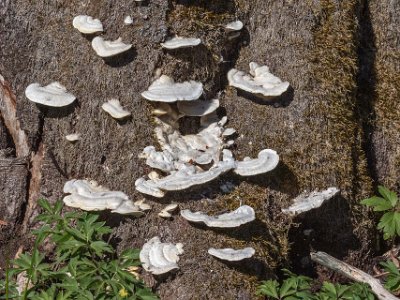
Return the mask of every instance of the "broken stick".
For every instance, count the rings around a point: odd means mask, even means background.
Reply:
[[[380,300],[400,300],[384,288],[377,279],[370,275],[350,265],[331,256],[324,252],[315,252],[311,254],[311,260],[318,263],[343,275],[355,281],[362,282],[368,284],[376,295]]]

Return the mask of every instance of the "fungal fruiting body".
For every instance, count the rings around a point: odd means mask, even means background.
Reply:
[[[110,209],[114,213],[136,215],[134,216],[139,216],[143,214],[139,207],[134,204],[125,193],[118,191],[111,191],[99,185],[95,181],[79,180],[73,179],[65,183],[63,191],[64,193],[71,194],[64,197],[63,202],[68,206],[88,211],[97,211]]]
[[[203,91],[203,87],[202,83],[193,81],[189,81],[180,83],[176,83],[170,76],[163,75],[156,80],[149,86],[148,90],[141,94],[144,98],[151,101],[166,102],[187,101],[196,100],[202,95]]]
[[[308,194],[304,193],[300,195],[293,200],[293,204],[287,209],[282,209],[282,212],[292,215],[296,215],[319,207],[326,201],[332,198],[337,195],[341,191],[335,187],[331,187],[321,192],[315,191]]]
[[[79,31],[84,34],[92,34],[98,32],[102,32],[103,30],[103,26],[100,20],[98,19],[94,19],[90,16],[84,15],[77,15],[73,20],[73,27],[75,28]]]
[[[65,138],[70,142],[75,142],[79,140],[80,138],[80,134],[74,133],[72,134],[66,135]]]
[[[250,247],[245,248],[236,250],[231,248],[218,249],[214,248],[210,248],[208,251],[209,254],[222,260],[231,261],[240,261],[244,259],[250,258],[255,254],[255,250]]]
[[[149,272],[155,275],[159,275],[167,273],[173,270],[179,269],[177,262],[179,261],[179,255],[183,254],[183,245],[180,243],[176,244],[168,243],[162,243],[158,237],[154,237],[144,244],[140,252],[140,260],[144,269]]]
[[[250,62],[250,75],[236,69],[231,69],[228,73],[228,77],[229,85],[243,90],[247,92],[265,97],[266,99],[282,95],[289,87],[289,82],[284,82],[279,78],[270,73],[268,66],[261,66],[254,62]]]
[[[272,170],[278,165],[279,161],[279,155],[273,150],[269,149],[265,149],[260,151],[257,159],[252,159],[247,157],[242,161],[238,161],[234,172],[239,175],[244,176],[252,176],[260,174],[266,173]]]
[[[239,31],[243,29],[243,23],[239,20],[235,21],[229,23],[225,26],[226,30],[231,32],[234,31]]]
[[[133,24],[133,20],[131,16],[126,16],[124,19],[124,23],[125,25],[129,25]]]
[[[201,44],[201,40],[197,38],[190,38],[178,37],[174,37],[161,44],[162,47],[168,49],[173,49],[191,47],[196,46],[200,44]]]
[[[217,110],[219,106],[219,100],[217,99],[213,99],[209,101],[196,100],[198,101],[178,101],[177,104],[178,109],[180,113],[186,116],[204,116],[209,114]]]
[[[30,101],[47,106],[54,107],[62,107],[67,106],[71,104],[75,101],[76,97],[70,93],[69,94],[64,86],[57,82],[53,82],[46,86],[41,87],[39,83],[35,83],[31,84],[26,88],[25,93],[26,96]]]
[[[159,214],[158,215],[163,218],[171,218],[172,216],[172,212],[173,212],[178,208],[178,204],[174,203],[172,203],[163,208]]]
[[[102,109],[111,115],[113,118],[121,120],[122,119],[128,118],[131,114],[129,111],[124,110],[119,101],[120,100],[114,99],[112,99],[102,105]]]
[[[234,211],[216,216],[209,216],[201,211],[192,213],[190,210],[181,210],[181,216],[190,222],[199,223],[203,223],[209,227],[226,228],[230,228],[237,227],[255,220],[255,213],[253,208],[244,204]]]
[[[97,54],[99,56],[105,58],[114,56],[120,54],[129,50],[132,46],[132,44],[127,44],[123,43],[121,38],[116,39],[118,40],[112,41],[107,41],[105,40],[101,37],[95,37],[92,41],[92,47]]]

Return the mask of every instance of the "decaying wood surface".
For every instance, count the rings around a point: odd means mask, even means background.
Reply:
[[[320,264],[352,280],[368,284],[376,295],[380,300],[397,300],[400,299],[396,297],[384,288],[381,284],[379,280],[368,274],[350,265],[331,256],[324,252],[315,252],[311,254],[311,260]]]

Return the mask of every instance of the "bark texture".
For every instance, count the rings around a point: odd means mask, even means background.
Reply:
[[[159,71],[179,81],[194,79],[204,82],[206,99],[210,99],[220,92],[221,115],[226,114],[232,127],[239,133],[234,151],[236,157],[255,156],[263,148],[275,149],[282,158],[278,168],[271,173],[253,178],[241,178],[228,174],[208,185],[180,193],[172,193],[163,199],[148,199],[153,205],[153,211],[143,218],[133,219],[103,214],[104,218],[114,227],[118,248],[139,247],[148,239],[158,234],[163,241],[183,242],[185,252],[180,261],[180,271],[174,275],[156,279],[144,274],[145,280],[156,289],[163,299],[253,299],[257,281],[274,276],[275,269],[290,264],[300,269],[312,268],[307,258],[311,249],[327,252],[356,266],[361,266],[372,243],[373,225],[367,212],[358,205],[359,200],[371,194],[375,183],[382,182],[398,188],[399,134],[399,17],[394,11],[399,9],[397,1],[325,0],[290,1],[244,0],[211,1],[199,0],[151,0],[142,4],[132,0],[116,1],[7,0],[0,3],[0,71],[16,95],[17,115],[32,155],[25,174],[7,197],[17,207],[23,208],[22,199],[28,201],[24,222],[29,225],[37,212],[35,205],[37,198],[44,197],[53,201],[62,197],[63,182],[72,178],[90,178],[112,189],[124,191],[134,199],[143,198],[134,189],[134,181],[151,170],[137,156],[146,145],[156,145],[149,105],[140,96]],[[180,202],[181,207],[214,213],[237,208],[240,202],[253,206],[257,215],[256,221],[238,229],[219,231],[191,225],[178,216],[171,221],[158,218],[156,213],[170,201]],[[271,104],[227,86],[226,73],[232,66],[247,72],[250,61],[268,65],[274,74],[291,83],[291,90]],[[72,27],[72,18],[79,14],[87,14],[100,19],[105,27],[104,38],[113,40],[121,36],[124,42],[133,43],[134,49],[118,59],[106,61],[96,56],[88,39]],[[47,84],[58,80],[78,98],[77,104],[66,110],[43,109],[29,102],[23,93],[29,83]],[[342,193],[320,209],[293,220],[279,212],[304,190],[324,189],[336,185]],[[207,255],[208,247],[239,247],[254,246],[257,256],[240,264],[225,264]],[[204,44],[189,50],[163,51],[158,44],[171,34],[200,37]],[[118,98],[124,107],[134,113],[131,120],[120,124],[101,110],[101,104],[111,98]],[[245,28],[237,40],[228,40],[223,26],[237,18],[244,22]],[[0,125],[0,147],[10,147],[11,130],[4,121]],[[182,130],[195,131],[198,120],[186,119],[182,121]],[[64,136],[74,132],[81,133],[82,139],[73,145]],[[223,194],[219,187],[228,181],[236,186],[231,193]],[[302,233],[304,229],[314,229],[314,237],[305,239]],[[123,20],[128,14],[135,20],[132,26],[123,25]],[[1,179],[0,190],[5,190],[5,180]],[[9,172],[20,172],[17,165]],[[302,224],[291,228],[293,221]],[[5,200],[1,193],[0,207]]]

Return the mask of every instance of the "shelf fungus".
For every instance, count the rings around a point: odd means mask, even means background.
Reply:
[[[172,217],[172,213],[178,208],[178,204],[174,203],[172,203],[163,208],[159,214],[157,215],[163,218],[167,218],[167,219]]]
[[[119,101],[120,100],[114,99],[112,99],[102,105],[102,109],[108,113],[114,118],[118,120],[126,119],[127,118],[131,116],[131,113],[128,111],[124,110]]]
[[[293,200],[293,204],[287,209],[282,209],[282,212],[288,214],[292,215],[296,215],[319,207],[326,201],[332,198],[337,195],[341,191],[335,187],[331,187],[321,192],[315,191],[308,194],[304,193],[300,195]]]
[[[250,93],[261,96],[267,99],[279,96],[287,90],[289,86],[289,82],[284,82],[279,78],[270,73],[268,66],[261,66],[254,62],[250,62],[250,75],[236,69],[232,69],[228,72],[227,76],[228,76],[229,85],[243,90]]]
[[[183,254],[183,245],[180,243],[176,244],[168,243],[162,243],[158,237],[154,237],[144,244],[140,252],[140,260],[144,269],[149,272],[155,275],[159,275],[167,273],[173,270],[179,269],[178,264],[179,259],[179,255]]]
[[[186,116],[204,116],[209,114],[212,113],[218,109],[219,105],[219,100],[217,99],[213,99],[209,101],[198,100],[194,101],[178,101],[177,104],[178,109],[180,113]]]
[[[125,25],[129,25],[133,24],[133,20],[131,16],[126,16],[124,19],[124,23]]]
[[[231,248],[218,249],[214,248],[210,248],[208,251],[209,254],[222,260],[234,262],[236,261],[240,261],[245,259],[250,258],[255,254],[255,250],[250,247],[245,248],[236,250]]]
[[[168,49],[174,49],[191,47],[198,46],[200,43],[201,45],[201,39],[197,38],[190,38],[178,37],[174,37],[170,39],[161,44],[162,47]]]
[[[74,133],[72,134],[66,135],[65,137],[69,142],[73,143],[79,140],[80,140],[80,134],[76,133]]]
[[[103,26],[100,20],[98,19],[94,19],[90,16],[84,15],[77,15],[73,20],[73,27],[77,29],[80,32],[84,34],[92,34],[98,32],[102,32],[103,30]]]
[[[53,82],[46,86],[41,87],[39,83],[35,83],[31,84],[26,88],[25,93],[26,97],[31,101],[40,104],[51,107],[62,107],[67,106],[71,104],[75,101],[76,97],[70,93],[69,94],[64,86],[57,82]]]
[[[228,23],[225,27],[228,32],[232,32],[239,31],[243,29],[243,24],[240,20],[236,20],[238,21],[235,21]]]
[[[94,181],[80,180],[72,179],[74,180],[67,181],[64,186],[63,192],[70,195],[64,196],[63,202],[68,206],[88,211],[98,211],[110,209],[112,213],[127,214],[137,216],[144,215],[140,208],[140,207],[134,204],[125,193],[118,191],[111,191],[108,189],[99,185]]]
[[[118,40],[112,41],[107,41],[105,40],[101,37],[95,37],[92,41],[92,47],[98,56],[105,58],[115,56],[124,52],[128,51],[132,46],[132,44],[127,44],[123,43],[121,38],[116,39]]]
[[[172,78],[166,75],[161,75],[161,77],[156,80],[149,86],[148,90],[142,93],[142,97],[146,99],[151,101],[164,102],[189,101],[196,100],[202,95],[203,91],[203,87],[202,83],[194,81],[189,81],[180,83],[176,83]]]
[[[190,222],[199,223],[204,223],[207,227],[225,228],[229,228],[238,227],[244,224],[251,222],[255,220],[255,213],[253,208],[244,204],[234,211],[216,216],[209,216],[201,211],[192,213],[190,210],[181,210],[181,216]]]
[[[252,176],[260,174],[266,173],[272,170],[278,165],[279,161],[279,155],[273,150],[269,149],[265,149],[260,151],[257,159],[252,159],[247,157],[242,161],[238,161],[236,167],[234,171],[237,174],[241,176]]]

